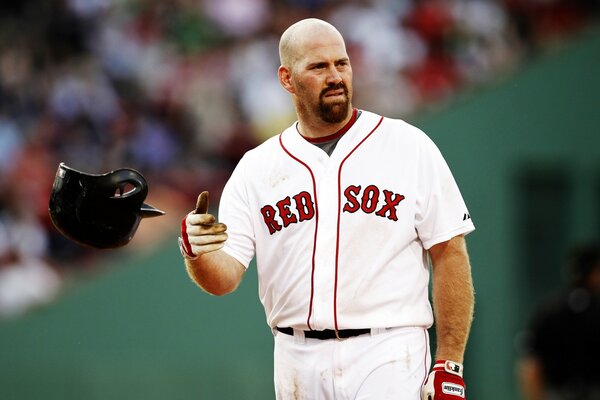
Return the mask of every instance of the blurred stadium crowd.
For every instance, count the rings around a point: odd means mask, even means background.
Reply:
[[[216,199],[233,166],[245,151],[289,125],[294,118],[292,104],[276,79],[278,37],[288,25],[305,17],[318,17],[331,21],[345,36],[355,75],[355,105],[390,116],[408,117],[449,99],[461,91],[495,81],[547,49],[566,40],[597,17],[598,0],[367,0],[357,1],[323,0],[24,0],[0,4],[0,318],[19,314],[54,297],[72,272],[96,257],[94,252],[68,242],[53,229],[47,213],[49,191],[59,162],[86,172],[99,173],[122,167],[133,167],[145,175],[153,189],[192,204],[199,190],[210,190]]]

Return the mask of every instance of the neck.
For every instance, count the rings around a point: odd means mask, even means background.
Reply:
[[[323,121],[318,117],[308,118],[302,116],[301,113],[298,113],[298,129],[301,135],[307,138],[319,138],[329,136],[337,132],[347,125],[352,120],[354,112],[354,108],[351,105],[348,114],[344,120],[338,123],[330,123]]]

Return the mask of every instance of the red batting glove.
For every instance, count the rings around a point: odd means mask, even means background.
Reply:
[[[437,360],[424,385],[421,391],[421,400],[454,400],[465,399],[465,384],[463,378],[463,365],[449,360]]]

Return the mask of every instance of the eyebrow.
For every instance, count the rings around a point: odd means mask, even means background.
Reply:
[[[307,68],[313,67],[318,65],[321,64],[327,64],[330,62],[321,60],[320,61],[316,61],[310,62],[307,64]],[[344,57],[334,61],[334,64],[337,64],[343,62],[350,62],[349,57]]]

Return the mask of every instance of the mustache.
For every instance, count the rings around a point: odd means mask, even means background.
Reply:
[[[321,98],[325,96],[328,92],[337,90],[342,89],[344,90],[344,93],[347,97],[348,93],[347,88],[345,84],[342,82],[337,83],[339,84],[330,85],[321,92],[320,97]]]

